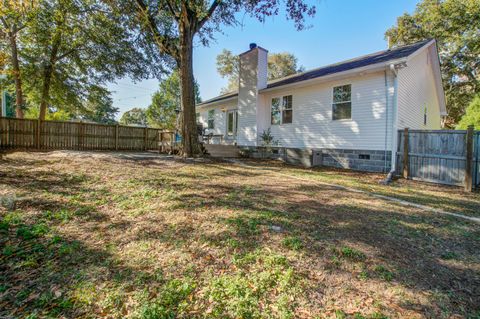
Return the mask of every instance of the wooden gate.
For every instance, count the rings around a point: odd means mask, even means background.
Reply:
[[[468,188],[474,188],[479,187],[480,179],[480,164],[479,160],[480,146],[480,132],[470,131],[470,139],[466,130],[410,130],[406,129],[398,132],[399,136],[399,140],[397,152],[397,173],[408,178],[442,184],[461,186]],[[473,153],[468,153],[470,148]]]

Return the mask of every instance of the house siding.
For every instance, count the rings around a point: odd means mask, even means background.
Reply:
[[[201,123],[205,129],[205,133],[208,134],[222,135],[226,135],[226,111],[224,112],[223,110],[229,110],[237,108],[237,101],[235,100],[213,106],[203,107],[199,110],[197,110],[197,113],[200,113],[199,123]],[[208,129],[208,111],[213,109],[215,110],[214,123],[214,129]]]
[[[441,129],[441,123],[440,106],[435,84],[435,76],[431,65],[435,60],[433,54],[437,54],[433,46],[412,57],[407,61],[407,67],[399,70],[398,75],[398,128],[402,129],[406,127],[413,129]],[[424,113],[425,105],[427,108],[427,124],[424,126]]]
[[[293,95],[293,119],[291,124],[275,125],[270,125],[270,116],[266,117],[268,122],[263,126],[266,128],[270,127],[273,135],[279,142],[281,146],[291,148],[307,148],[318,149],[322,148],[337,149],[384,150],[390,148],[391,136],[391,107],[393,100],[392,76],[387,74],[388,100],[388,115],[387,111],[387,100],[384,71],[370,74],[288,90],[279,90],[273,93],[266,93],[264,97],[268,115],[270,115],[271,99],[276,96]],[[352,84],[352,120],[332,121],[332,95],[333,87],[347,84]],[[387,129],[387,140],[385,133]]]

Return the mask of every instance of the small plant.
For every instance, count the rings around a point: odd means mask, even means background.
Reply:
[[[367,271],[365,270],[363,270],[363,272],[362,270],[358,276],[359,279],[362,280],[367,280],[369,277],[369,275]]]
[[[48,226],[44,224],[34,224],[33,226],[29,226],[25,225],[21,226],[17,229],[17,236],[20,237],[25,240],[29,240],[35,238],[36,238],[45,234],[49,232]]]
[[[393,279],[394,275],[394,273],[389,270],[385,267],[381,265],[374,267],[374,271],[382,278],[387,281],[391,281]]]
[[[172,279],[165,284],[158,298],[143,303],[138,317],[144,319],[171,318],[182,317],[180,315],[188,305],[187,301],[189,296],[191,295],[195,288],[195,284],[188,279]]]
[[[441,257],[444,260],[449,260],[456,259],[458,257],[456,253],[452,252],[446,252],[442,254]]]
[[[335,313],[335,318],[338,319],[345,319],[347,318],[347,314],[342,310],[336,310]]]
[[[341,249],[340,254],[343,257],[356,261],[360,261],[365,260],[366,256],[365,254],[360,251],[357,250],[346,246]]]
[[[299,250],[303,248],[303,244],[301,240],[297,237],[287,237],[283,239],[282,244],[286,247],[293,250]]]
[[[275,140],[274,136],[272,135],[271,130],[269,127],[268,129],[263,131],[260,137],[261,137],[262,143],[263,146],[266,147],[278,146],[280,144],[278,140]]]

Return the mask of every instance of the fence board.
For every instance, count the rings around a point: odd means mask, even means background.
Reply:
[[[409,174],[410,178],[419,180],[451,185],[463,186],[465,182],[466,154],[466,131],[462,130],[409,130],[408,152]],[[474,139],[474,152],[473,169],[474,177],[474,187],[480,187],[480,132],[475,132]],[[403,162],[404,130],[398,132],[399,136],[399,140],[397,152],[397,174],[401,174],[403,170]]]
[[[128,151],[157,150],[172,151],[175,146],[171,142],[174,136],[174,132],[155,128],[149,128],[91,123],[58,121],[43,121],[0,117],[0,149],[16,149],[71,150],[121,150]],[[164,145],[170,145],[167,150]]]

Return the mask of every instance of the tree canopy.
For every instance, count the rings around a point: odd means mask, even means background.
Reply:
[[[280,78],[300,72],[304,70],[303,66],[298,66],[298,59],[293,54],[286,52],[282,53],[277,53],[269,54],[268,59],[268,80],[272,80]],[[221,94],[238,90],[239,70],[239,56],[226,49],[225,49],[216,57],[217,70],[220,75],[225,78],[228,78],[228,85],[221,90]]]
[[[152,49],[153,44],[134,28],[126,24],[127,20],[124,15],[114,11],[104,2],[96,0],[34,0],[34,9],[26,10],[21,16],[10,3],[16,1],[3,1],[0,7],[5,14],[2,18],[2,32],[15,41],[6,42],[0,48],[2,55],[10,57],[6,63],[7,74],[16,81],[16,97],[25,108],[39,108],[39,110],[28,110],[29,117],[36,113],[43,120],[53,112],[60,110],[70,118],[98,119],[96,115],[92,118],[92,113],[112,112],[111,105],[107,107],[106,101],[110,99],[108,90],[104,87],[107,83],[126,76],[136,80],[155,76],[159,78],[170,69],[170,57]],[[112,115],[106,117],[100,116],[99,121],[111,121]],[[15,65],[14,52],[17,59]],[[94,94],[97,99],[91,99]]]
[[[466,111],[456,127],[456,129],[467,129],[469,125],[473,125],[476,130],[480,130],[480,95],[477,95],[472,101],[466,109]]]
[[[119,122],[123,125],[130,125],[147,126],[147,118],[145,109],[141,108],[133,108],[123,114]]]
[[[146,110],[147,121],[149,126],[172,130],[176,128],[177,116],[177,112],[180,108],[181,93],[179,73],[177,69],[167,78],[160,82],[158,90],[153,94],[151,103]],[[200,103],[201,101],[198,83],[195,82],[195,99],[196,103]]]
[[[463,115],[468,104],[476,94],[480,93],[480,43],[479,39],[480,29],[480,2],[476,0],[424,0],[417,5],[414,14],[406,13],[398,18],[396,25],[386,31],[385,35],[390,38],[394,45],[402,45],[429,38],[436,38],[441,62],[442,75],[447,101],[448,120],[446,124],[453,128]]]

